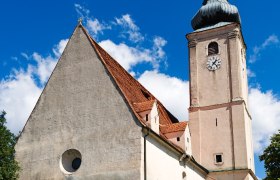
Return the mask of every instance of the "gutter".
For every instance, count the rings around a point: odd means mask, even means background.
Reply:
[[[144,136],[144,180],[147,180],[147,156],[146,153],[147,155],[146,150],[146,144],[147,138],[150,134],[150,129],[149,129]]]

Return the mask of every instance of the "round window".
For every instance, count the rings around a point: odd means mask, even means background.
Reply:
[[[60,161],[60,167],[63,172],[67,174],[71,174],[79,169],[82,161],[82,157],[80,152],[78,150],[74,149],[70,149],[66,151],[62,154]]]

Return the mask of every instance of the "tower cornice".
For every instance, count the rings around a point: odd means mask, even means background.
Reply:
[[[200,31],[196,31],[186,34],[186,38],[189,42],[189,47],[196,47],[192,45],[195,41],[196,43],[207,38],[211,38],[217,36],[216,32],[217,33],[218,31],[220,35],[224,35],[223,34],[229,38],[227,39],[238,38],[243,42],[243,44],[245,49],[247,48],[246,44],[244,40],[243,35],[240,24],[236,23],[230,23],[225,25],[213,28],[198,30]],[[225,33],[222,33],[223,32]]]

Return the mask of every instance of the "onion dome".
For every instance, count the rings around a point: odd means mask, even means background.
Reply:
[[[225,22],[232,23],[230,22],[241,23],[240,16],[237,7],[228,3],[228,0],[204,0],[203,5],[196,14],[192,20],[192,26],[194,30],[195,30],[199,29],[218,24],[218,23]]]

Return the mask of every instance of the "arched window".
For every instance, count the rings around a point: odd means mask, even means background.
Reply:
[[[208,53],[209,57],[210,55],[214,55],[219,53],[219,47],[217,42],[211,42],[208,46]]]

